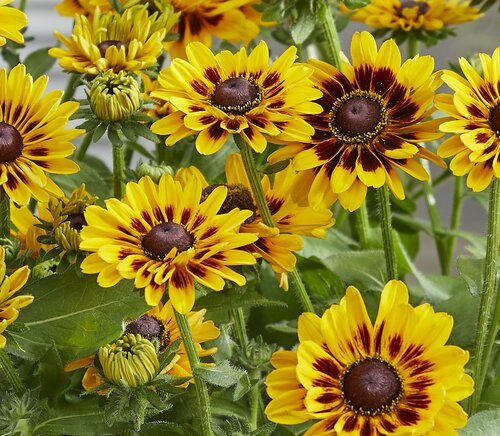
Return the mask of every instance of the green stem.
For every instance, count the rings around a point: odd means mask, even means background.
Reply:
[[[87,132],[79,146],[76,153],[75,158],[78,161],[82,161],[86,154],[87,150],[89,146],[92,141],[93,133],[93,131],[88,131],[90,132]]]
[[[81,76],[77,73],[71,73],[70,77],[69,78],[63,95],[62,100],[64,102],[68,101],[73,98],[75,91],[77,87],[77,84]]]
[[[479,315],[475,339],[475,356],[473,364],[473,373],[475,380],[475,390],[470,400],[471,413],[476,413],[481,396],[482,388],[485,380],[491,351],[498,326],[500,314],[500,308],[494,306],[500,304],[497,298],[497,288],[496,284],[497,266],[497,261],[499,252],[500,236],[500,180],[494,177],[490,190],[489,198],[488,221],[488,229],[482,288],[479,311]],[[493,323],[490,323],[491,317],[494,308]]]
[[[252,388],[250,393],[251,399],[250,427],[252,431],[257,430],[258,426],[258,420],[261,404],[261,397],[259,387],[258,380],[260,380],[261,375],[260,370],[256,369],[251,372],[251,378],[252,382],[258,381]]]
[[[454,232],[458,231],[460,226],[462,205],[463,197],[463,181],[462,177],[454,177],[454,191],[452,209],[450,221],[450,230]],[[450,234],[446,239],[446,255],[444,264],[445,266],[444,272],[447,276],[450,273],[451,263],[453,256],[455,246],[456,238],[455,234]]]
[[[246,350],[248,343],[248,336],[246,330],[246,325],[243,310],[241,307],[231,310],[231,314],[233,319],[236,336],[237,336],[242,350]]]
[[[0,185],[0,238],[10,238],[10,199],[2,185]]]
[[[113,177],[114,197],[120,199],[123,197],[125,189],[124,178],[124,153],[122,144],[113,144]]]
[[[356,235],[360,245],[361,249],[365,249],[369,248],[369,221],[367,209],[366,202],[363,202],[359,209],[354,212],[355,226]]]
[[[443,275],[447,275],[446,266],[446,260],[448,255],[446,238],[440,235],[442,228],[440,217],[436,204],[436,200],[433,191],[433,186],[428,161],[421,160],[422,165],[429,174],[429,179],[423,182],[424,198],[428,212],[431,224],[432,234],[438,254],[441,271]]]
[[[407,40],[407,55],[408,59],[410,59],[416,56],[419,52],[419,40],[410,34]]]
[[[205,381],[197,375],[196,369],[200,366],[200,362],[187,318],[186,316],[175,311],[175,315],[181,336],[183,342],[187,353],[192,372],[195,385],[198,402],[198,410],[201,421],[202,436],[212,436],[211,422],[210,399],[208,393],[208,388]]]
[[[0,367],[3,368],[5,374],[7,378],[10,382],[15,391],[18,395],[22,395],[24,393],[25,389],[22,382],[19,377],[13,365],[9,356],[2,347],[0,349]]]
[[[385,185],[377,189],[378,202],[382,235],[388,279],[397,279],[398,277],[394,240],[392,232],[391,211],[389,193],[387,186]]]
[[[246,173],[249,179],[254,196],[263,222],[270,227],[276,227],[263,190],[260,177],[256,167],[252,151],[240,135],[233,135],[236,144],[240,150]],[[306,289],[300,276],[295,267],[290,273],[298,296],[303,308],[307,311],[314,312],[313,307]]]
[[[159,165],[166,161],[166,146],[163,141],[161,141],[156,144],[157,163],[159,164]]]
[[[334,19],[329,6],[329,2],[325,0],[320,1],[320,14],[319,12],[320,21],[325,38],[327,49],[327,53],[328,61],[334,66],[340,70],[342,69],[342,65],[340,55],[341,48],[339,36],[336,27]]]

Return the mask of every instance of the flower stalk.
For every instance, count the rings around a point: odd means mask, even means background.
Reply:
[[[0,367],[2,367],[5,375],[11,384],[14,390],[18,395],[23,395],[25,388],[16,371],[15,367],[14,367],[10,358],[3,348],[0,348]]]
[[[187,353],[192,372],[195,385],[198,402],[199,414],[201,422],[202,436],[212,436],[211,421],[210,399],[206,382],[198,375],[196,370],[200,366],[200,362],[188,321],[186,316],[174,310],[175,315],[181,336],[183,342]]]
[[[387,187],[385,185],[377,189],[377,194],[382,236],[388,279],[397,279],[398,277],[396,257],[394,240],[392,230],[392,225],[389,192]]]
[[[235,142],[241,153],[243,163],[252,188],[253,194],[257,203],[258,208],[264,224],[270,227],[276,227],[263,190],[260,178],[255,163],[252,151],[240,135],[233,135]],[[312,303],[298,271],[294,268],[290,273],[297,294],[304,310],[310,312],[314,313],[314,309]]]
[[[89,146],[92,141],[93,133],[93,131],[88,131],[90,132],[87,132],[79,146],[76,153],[75,158],[78,162],[83,160],[85,156]]]
[[[473,366],[473,374],[475,381],[475,391],[471,399],[470,406],[470,412],[475,413],[478,407],[491,353],[498,329],[500,320],[500,308],[496,307],[500,304],[498,300],[496,279],[497,273],[497,262],[500,245],[500,180],[494,177],[490,190],[489,198],[488,221],[488,227],[486,247],[486,254],[484,266],[483,281],[476,334],[475,339],[475,358]],[[494,312],[492,321],[492,312]]]
[[[320,3],[320,22],[325,38],[327,49],[327,54],[328,60],[332,65],[341,70],[342,65],[340,55],[341,46],[340,45],[340,41],[333,16],[330,9],[328,1],[324,0]]]
[[[120,143],[114,143],[113,146],[113,179],[114,197],[120,199],[123,197],[125,189],[124,176],[124,154],[123,145]]]
[[[7,238],[10,236],[10,199],[2,185],[0,187],[0,239]]]

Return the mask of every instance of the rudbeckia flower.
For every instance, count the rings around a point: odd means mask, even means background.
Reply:
[[[299,345],[296,352],[282,351],[275,352],[270,362],[276,368],[266,379],[267,391],[272,399],[264,412],[271,421],[289,425],[314,420],[314,424],[306,431],[305,436],[334,434],[365,435],[406,434],[439,436],[457,434],[455,429],[463,427],[467,421],[467,416],[458,402],[470,396],[473,391],[473,379],[463,371],[470,354],[458,347],[445,344],[452,330],[453,318],[445,313],[436,313],[428,303],[414,308],[408,302],[408,289],[402,282],[394,280],[387,283],[382,292],[377,316],[373,326],[360,293],[356,288],[350,286],[340,304],[330,306],[321,318],[311,312],[300,315],[298,327]]]
[[[184,188],[169,175],[164,174],[157,185],[148,177],[141,178],[138,183],[131,182],[126,185],[126,197],[121,201],[117,199],[105,200],[106,208],[94,205],[87,207],[85,211],[86,225],[80,233],[81,238],[80,249],[93,252],[80,264],[84,273],[98,273],[98,283],[103,287],[113,286],[123,278],[133,279],[136,287],[145,289],[145,301],[153,307],[159,303],[168,284],[169,297],[176,311],[186,314],[193,307],[195,296],[194,282],[198,282],[216,291],[223,290],[226,278],[242,286],[246,282],[245,277],[233,270],[229,266],[255,264],[255,257],[239,248],[255,241],[257,235],[238,233],[239,227],[253,212],[246,210],[234,210],[226,214],[217,215],[226,197],[227,188],[219,187],[201,202],[202,190],[201,183],[193,178]]]
[[[76,16],[72,35],[67,37],[56,31],[55,36],[65,47],[56,47],[49,49],[49,55],[59,59],[60,66],[67,71],[94,75],[111,69],[116,73],[121,71],[134,72],[146,69],[154,65],[159,57],[163,52],[163,40],[167,32],[174,24],[176,17],[170,13],[160,14],[156,13],[149,15],[146,5],[138,5],[127,9],[120,15],[113,12],[104,13],[97,7],[92,18],[81,15]]]
[[[25,13],[13,7],[7,6],[14,0],[0,0],[0,46],[5,45],[7,39],[11,40],[19,44],[24,43],[24,37],[20,30],[29,24]]]
[[[445,71],[442,77],[444,82],[453,90],[454,94],[442,94],[437,96],[436,107],[451,116],[454,120],[445,122],[440,127],[441,131],[456,134],[443,142],[438,149],[438,154],[444,158],[454,156],[450,163],[450,168],[454,175],[461,176],[468,174],[467,179],[467,186],[476,192],[482,191],[488,187],[494,177],[500,179],[500,48],[496,48],[491,57],[483,53],[479,54],[482,70],[482,75],[475,71],[468,61],[463,58],[458,59],[465,78],[452,71]]]
[[[62,190],[44,173],[71,174],[80,170],[75,162],[66,159],[76,148],[69,142],[84,131],[79,129],[65,129],[70,117],[80,105],[76,102],[61,102],[63,91],[52,91],[43,96],[48,80],[48,76],[42,76],[34,81],[30,74],[26,74],[24,64],[19,64],[8,73],[5,69],[0,69],[0,104],[3,109],[0,115],[0,185],[14,202],[21,205],[27,204],[31,197],[46,202],[49,197],[49,192],[55,195],[63,195]]]
[[[109,1],[110,0],[62,0],[56,5],[55,9],[61,16],[74,18],[79,15],[92,15],[98,6],[102,12],[107,12],[112,10],[113,8]]]
[[[262,178],[261,183],[272,217],[275,227],[268,227],[263,221],[252,193],[251,185],[246,173],[240,154],[232,154],[227,157],[225,169],[228,193],[226,200],[220,211],[228,212],[234,208],[247,209],[254,213],[240,226],[240,233],[258,234],[258,239],[244,248],[264,259],[270,265],[277,276],[281,287],[288,290],[288,280],[287,273],[294,269],[296,262],[294,252],[302,249],[304,243],[301,236],[312,236],[322,238],[326,237],[326,229],[332,226],[335,221],[330,210],[323,208],[314,209],[307,204],[301,203],[293,194],[302,188],[298,183],[297,174],[290,166],[274,175],[273,181],[266,175]],[[198,178],[202,183],[204,195],[208,194],[220,184],[209,185],[199,170],[193,166],[187,169],[181,169],[175,176],[183,183],[193,177]]]
[[[186,58],[186,46],[191,42],[198,41],[210,48],[213,37],[236,43],[248,43],[259,34],[259,24],[251,20],[255,16],[247,16],[241,8],[253,2],[253,0],[172,0],[171,2],[176,12],[180,12],[179,22],[174,26],[173,31],[179,34],[179,39],[168,43],[166,48],[172,58]]]
[[[365,198],[368,187],[378,188],[387,184],[398,199],[406,197],[396,167],[419,180],[428,180],[428,175],[417,158],[428,159],[445,168],[445,162],[420,144],[424,141],[434,140],[442,136],[438,129],[439,120],[425,120],[433,111],[434,92],[441,82],[433,73],[434,61],[429,55],[406,60],[401,66],[401,54],[394,40],[384,41],[379,51],[372,35],[367,32],[353,34],[351,47],[352,65],[345,61],[342,71],[320,60],[309,60],[316,69],[312,79],[324,95],[319,101],[323,109],[320,115],[304,117],[316,130],[310,143],[290,145],[279,149],[270,156],[270,162],[292,157],[295,168],[300,171],[312,171],[309,199],[312,205],[327,203],[324,199],[334,199],[336,194],[343,207],[351,211],[359,208]]]
[[[157,340],[159,344],[159,351],[163,352],[169,345],[182,338],[181,337],[171,302],[167,302],[165,306],[161,303],[149,310],[146,314],[131,322],[127,323],[124,335],[139,335],[144,339],[150,341]],[[216,347],[204,349],[201,344],[215,339],[219,336],[220,331],[211,320],[204,320],[206,309],[189,312],[186,316],[191,332],[197,353],[199,357],[211,356],[217,351]],[[92,390],[108,381],[97,369],[94,365],[94,355],[72,362],[65,366],[65,371],[71,371],[81,368],[88,367],[82,379],[82,386],[87,390]],[[192,371],[184,344],[181,342],[176,355],[170,364],[163,369],[161,373],[183,378],[192,376]],[[186,387],[193,379],[179,386]],[[98,394],[105,394],[107,390],[100,390]],[[211,366],[211,363],[202,363],[202,365]]]
[[[371,27],[378,28],[400,29],[406,32],[419,29],[430,31],[439,30],[446,26],[458,24],[475,20],[483,15],[475,8],[470,5],[472,1],[452,0],[372,0],[370,4],[362,8],[356,9],[350,19],[362,22]]]
[[[211,154],[217,152],[224,144],[230,134],[238,134],[257,152],[262,152],[266,149],[268,137],[286,141],[308,141],[315,130],[300,116],[321,112],[320,106],[310,101],[321,96],[321,92],[313,87],[309,78],[312,73],[312,68],[302,64],[294,64],[296,53],[295,47],[290,47],[273,63],[269,66],[269,51],[265,42],[261,41],[248,56],[245,47],[235,54],[225,50],[215,56],[204,44],[193,42],[187,48],[187,60],[174,59],[171,65],[161,71],[158,80],[161,87],[150,95],[169,102],[177,110],[152,124],[151,130],[155,133],[168,136],[165,145],[171,145],[185,137],[197,134],[196,147],[201,154]]]
[[[17,270],[9,276],[6,275],[5,252],[4,248],[0,245],[0,348],[4,348],[6,344],[6,338],[2,334],[10,324],[12,324],[18,317],[19,313],[19,309],[23,308],[32,303],[34,297],[29,295],[22,295],[14,296],[27,282],[30,272],[29,268],[25,266]]]

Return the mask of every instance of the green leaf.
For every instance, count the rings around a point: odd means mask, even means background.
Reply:
[[[79,161],[80,170],[77,174],[50,175],[62,190],[69,196],[73,190],[79,187],[83,181],[88,192],[102,200],[112,196],[112,174],[106,165],[96,157],[87,155],[83,161]]]
[[[247,373],[243,370],[232,366],[229,361],[225,360],[220,362],[214,367],[204,367],[202,366],[195,368],[195,373],[207,382],[214,385],[226,388],[234,385]]]
[[[469,291],[471,295],[476,297],[480,295],[483,280],[482,275],[483,270],[484,260],[480,259],[473,259],[467,258],[463,256],[459,256],[457,260],[457,269],[461,277],[466,283],[468,287]]]
[[[272,423],[268,423],[260,427],[256,430],[251,432],[251,436],[271,436],[276,427],[276,424]]]
[[[55,274],[25,286],[22,292],[35,296],[34,302],[21,311],[19,319],[30,330],[12,334],[21,350],[12,350],[23,357],[39,360],[54,344],[64,363],[93,354],[101,346],[117,339],[123,332],[122,322],[127,319],[134,319],[144,313],[149,307],[138,293],[133,291],[133,283],[124,279],[111,288],[101,288],[97,283],[95,275],[80,274],[74,266],[61,274]]]
[[[229,288],[219,292],[212,292],[196,300],[195,305],[195,310],[199,310],[205,308],[208,310],[227,310],[242,307],[269,306],[286,306],[282,301],[270,300],[253,290],[247,289],[242,293],[240,289]]]
[[[271,165],[266,165],[262,171],[263,174],[274,174],[279,172],[283,170],[288,167],[290,163],[290,159],[286,159],[288,160],[281,161]]]
[[[496,408],[496,409],[484,411],[478,413],[470,417],[468,421],[467,426],[459,431],[460,436],[475,436],[479,435],[484,436],[498,436],[498,431],[500,427],[500,409]]]
[[[249,376],[245,373],[238,381],[234,389],[233,396],[233,400],[236,401],[240,400],[247,392],[249,392],[252,386]]]
[[[291,28],[291,35],[293,39],[296,44],[302,44],[312,33],[315,28],[317,19],[307,4],[304,2],[302,3],[298,3],[298,15],[297,20],[292,23]]]
[[[370,2],[370,0],[344,0],[344,4],[350,9],[356,9],[361,8],[369,4]]]
[[[41,48],[30,53],[25,59],[23,63],[25,64],[27,72],[33,76],[33,79],[35,79],[44,74],[45,74],[52,68],[56,61],[56,58],[48,55],[48,49],[51,47]]]
[[[248,419],[247,413],[249,412],[247,407],[245,407],[239,403],[229,400],[215,396],[212,396],[210,403],[211,407],[212,414],[218,416],[226,417],[230,416],[234,416],[243,419]]]

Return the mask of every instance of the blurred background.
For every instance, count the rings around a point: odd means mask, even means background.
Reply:
[[[421,55],[429,54],[435,58],[435,69],[449,68],[449,62],[456,63],[458,56],[469,56],[477,52],[484,52],[490,54],[499,44],[499,37],[500,17],[495,6],[488,11],[488,15],[483,17],[476,21],[456,26],[457,37],[448,39],[431,48],[421,47]],[[35,50],[54,46],[58,43],[53,33],[55,29],[64,35],[71,35],[73,21],[69,18],[62,17],[53,9],[60,0],[28,0],[26,9],[29,25],[26,35],[26,48],[21,53],[21,61],[28,54]],[[486,217],[484,209],[476,200],[468,196],[463,203],[462,221],[461,229],[485,235]],[[423,272],[439,273],[439,264],[433,240],[422,234],[421,247],[416,263]],[[443,224],[448,226],[453,195],[453,180],[451,178],[435,188],[436,200]],[[56,63],[49,73],[50,78],[48,89],[64,89],[68,77]],[[340,33],[342,49],[348,52],[351,36],[356,31],[371,30],[359,23],[352,22]],[[111,148],[100,144],[93,144],[88,151],[111,163]],[[427,220],[427,212],[424,202],[420,201],[418,205],[418,216]],[[456,248],[455,256],[466,252],[466,243],[459,239]],[[14,1],[12,5],[17,6],[20,2]],[[403,47],[401,52],[405,53],[407,47]],[[3,60],[0,60],[0,66],[4,66]],[[277,46],[275,55],[279,49]]]

